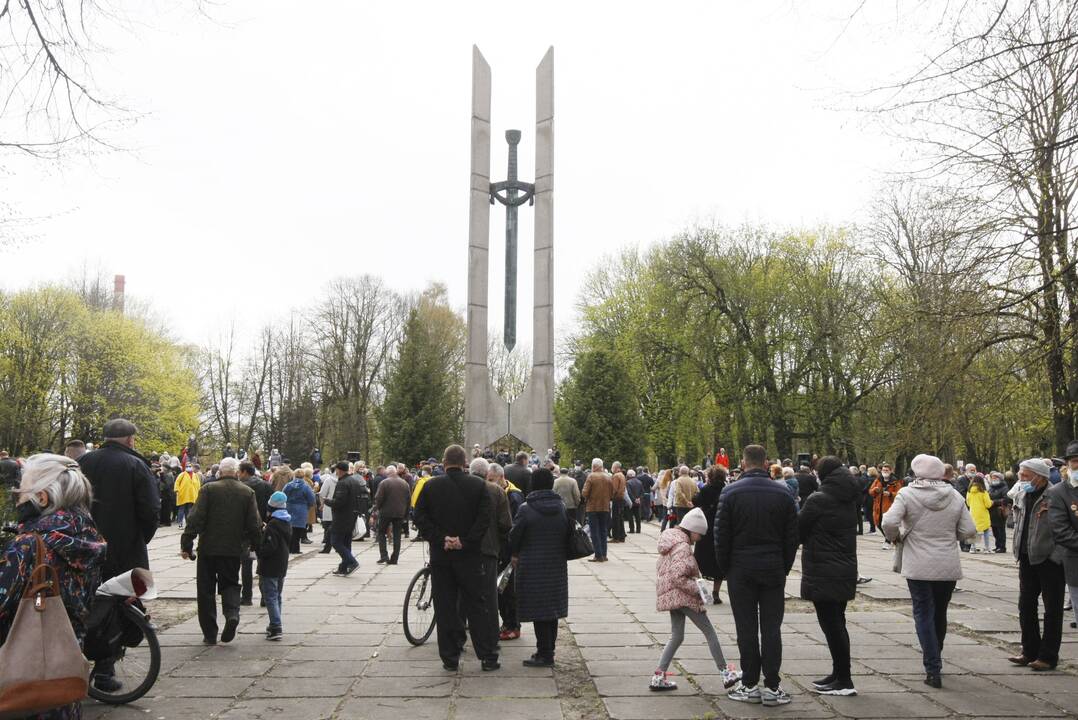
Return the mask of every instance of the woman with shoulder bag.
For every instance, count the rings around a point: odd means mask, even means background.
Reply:
[[[518,622],[533,621],[538,651],[522,663],[528,667],[553,667],[559,619],[566,617],[568,612],[567,538],[570,530],[570,518],[561,497],[553,491],[554,477],[548,469],[538,469],[531,477],[532,490],[517,511],[509,537],[509,550],[515,570],[514,576]]]
[[[891,542],[903,544],[895,551],[902,554],[900,572],[906,580],[910,592],[916,632],[921,646],[926,674],[924,683],[935,688],[941,688],[942,652],[947,626],[947,609],[957,582],[962,576],[959,542],[970,542],[977,534],[976,526],[962,496],[945,478],[945,466],[939,458],[921,453],[912,460],[911,467],[915,480],[897,494],[892,505],[883,516],[881,524],[885,535]]]
[[[39,454],[29,458],[22,472],[20,487],[11,491],[18,517],[18,535],[9,542],[0,561],[0,645],[12,643],[19,648],[18,625],[13,626],[21,601],[27,598],[38,557],[38,537],[43,543],[42,559],[58,580],[58,593],[77,641],[81,644],[94,592],[100,583],[100,570],[107,548],[90,515],[91,487],[75,461],[61,455]],[[81,717],[81,703],[74,702],[26,716],[64,720]],[[6,687],[0,687],[0,712],[11,711],[4,691]],[[0,668],[0,684],[6,683],[8,668]],[[59,654],[62,648],[50,646],[50,652]],[[37,659],[27,657],[27,661],[32,664]]]

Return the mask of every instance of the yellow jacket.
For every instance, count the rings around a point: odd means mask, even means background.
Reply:
[[[188,504],[192,504],[196,502],[201,488],[201,480],[197,473],[190,473],[185,471],[176,478],[174,485],[177,506]]]
[[[968,490],[966,498],[966,503],[969,508],[978,532],[983,532],[987,530],[991,527],[991,520],[989,510],[992,506],[993,502],[988,493],[975,486],[971,485]]]
[[[419,478],[416,483],[411,496],[411,507],[414,509],[423,488],[431,476],[425,476]]]

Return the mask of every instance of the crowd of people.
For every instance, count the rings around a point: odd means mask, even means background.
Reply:
[[[396,564],[411,528],[428,545],[439,654],[446,670],[457,670],[468,634],[483,671],[499,670],[499,643],[521,638],[521,623],[532,622],[537,647],[523,665],[543,668],[555,664],[559,620],[568,616],[568,538],[585,523],[596,563],[608,562],[608,547],[657,522],[656,607],[670,617],[671,633],[648,684],[653,691],[673,689],[669,668],[683,640],[686,619],[702,632],[730,699],[776,707],[791,701],[780,682],[786,580],[800,553],[801,597],[812,603],[832,658],[831,672],[811,685],[820,694],[855,695],[845,614],[859,582],[856,535],[881,532],[908,587],[928,687],[941,688],[948,605],[961,574],[961,552],[1006,552],[1008,528],[1013,527],[1012,550],[1019,569],[1021,652],[1008,660],[1038,672],[1058,665],[1067,588],[1072,606],[1078,595],[1078,442],[1072,443],[1061,460],[1029,458],[1010,471],[981,474],[972,464],[955,468],[928,454],[918,455],[900,479],[888,463],[862,467],[831,456],[799,462],[771,461],[762,445],[747,445],[735,467],[724,449],[703,467],[682,465],[657,472],[594,459],[587,471],[579,461],[560,468],[557,452],[507,454],[453,446],[411,469],[399,462],[371,468],[361,461],[322,465],[320,451],[294,469],[275,450],[263,469],[259,457],[226,447],[222,458],[203,472],[193,437],[181,454],[144,457],[135,450],[136,426],[123,419],[108,421],[98,449],[72,440],[62,456],[42,453],[20,461],[0,452],[0,471],[11,490],[19,526],[0,563],[0,644],[4,641],[33,565],[33,533],[42,536],[76,635],[81,638],[94,589],[103,580],[149,564],[147,545],[160,526],[180,525],[180,554],[195,563],[198,617],[205,644],[233,641],[243,605],[252,605],[255,574],[268,619],[266,639],[281,640],[284,632],[283,591],[290,555],[300,552],[321,525],[321,553],[336,552],[340,559],[334,574],[347,578],[359,567],[351,543],[377,538],[380,564]],[[719,603],[722,582],[731,604],[741,667],[728,664],[706,606]],[[112,691],[119,688],[110,660],[96,662],[90,681]],[[60,708],[53,716],[69,718],[76,709]],[[219,627],[217,597],[225,620]]]

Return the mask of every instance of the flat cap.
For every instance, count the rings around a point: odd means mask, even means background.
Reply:
[[[106,422],[103,429],[103,435],[105,439],[112,439],[128,437],[137,434],[137,428],[131,421],[121,418],[116,418]]]

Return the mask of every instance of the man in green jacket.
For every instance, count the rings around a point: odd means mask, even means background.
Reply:
[[[204,486],[188,519],[185,530],[181,537],[181,555],[184,559],[196,560],[193,548],[195,535],[200,537],[196,565],[196,588],[198,616],[205,644],[215,644],[217,640],[217,622],[216,593],[220,592],[225,625],[220,637],[221,642],[227,643],[234,639],[239,622],[241,588],[239,574],[243,558],[260,545],[261,525],[254,491],[238,480],[239,462],[234,458],[224,458],[219,465],[218,481]]]

